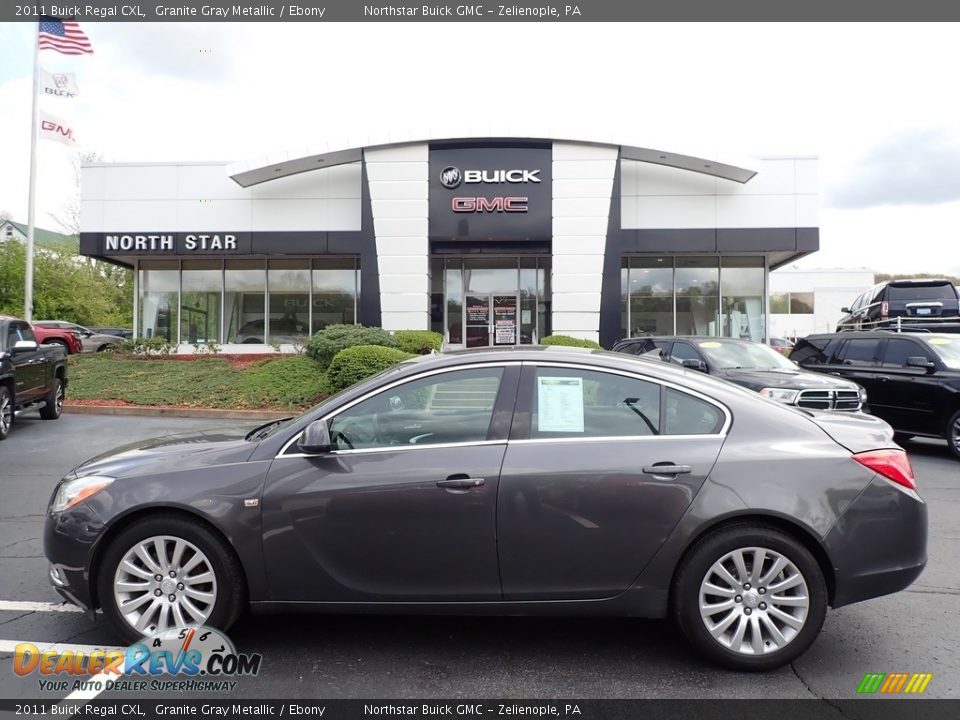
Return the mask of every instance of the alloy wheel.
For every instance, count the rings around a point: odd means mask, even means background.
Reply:
[[[0,398],[0,435],[6,435],[9,431],[12,423],[13,415],[13,410],[8,394],[4,393]]]
[[[741,655],[762,655],[780,650],[797,637],[806,622],[810,606],[810,598],[806,580],[795,564],[783,554],[764,547],[747,547],[730,551],[712,565],[701,582],[699,596],[700,616],[709,634],[724,648]]]
[[[61,381],[58,387],[57,392],[55,399],[56,412],[58,416],[62,413],[64,403],[65,395],[65,390],[63,385]]]
[[[217,599],[217,579],[211,562],[197,546],[179,537],[167,536],[153,536],[138,542],[126,552],[116,569],[113,586],[115,602],[121,616],[138,633],[146,635],[188,625],[201,625],[211,616]]]
[[[951,443],[955,449],[960,450],[960,416],[958,416],[954,422],[952,427],[951,434]]]

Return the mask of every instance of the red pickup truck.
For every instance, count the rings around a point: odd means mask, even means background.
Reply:
[[[42,345],[59,345],[63,347],[68,354],[80,353],[83,347],[81,337],[79,332],[60,328],[42,327],[35,324],[31,324],[33,331],[38,343]]]

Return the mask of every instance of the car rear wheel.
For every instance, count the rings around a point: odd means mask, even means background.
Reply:
[[[6,386],[0,385],[0,440],[4,440],[8,436],[13,423],[14,409],[12,400],[9,389]]]
[[[58,377],[54,379],[54,383],[47,395],[45,399],[46,403],[39,411],[40,417],[45,420],[54,420],[59,418],[62,412],[65,396],[65,390],[61,379]]]
[[[138,522],[124,530],[111,542],[103,558],[98,588],[100,603],[105,615],[127,643],[173,628],[202,625],[226,630],[239,616],[245,605],[245,591],[241,568],[232,550],[224,540],[198,523],[180,516],[160,515]]]
[[[674,613],[686,637],[703,656],[719,664],[736,670],[768,671],[790,663],[808,649],[819,633],[826,613],[827,593],[822,571],[810,552],[792,537],[777,529],[758,525],[734,525],[708,534],[693,547],[680,568],[674,588]]]
[[[960,411],[956,411],[948,422],[946,437],[949,448],[955,457],[960,458]]]

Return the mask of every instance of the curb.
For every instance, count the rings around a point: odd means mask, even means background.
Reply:
[[[270,420],[288,417],[292,414],[300,414],[296,411],[242,410],[207,408],[162,407],[140,406],[108,406],[74,405],[66,403],[62,412],[74,414],[117,416],[175,417],[241,420]]]

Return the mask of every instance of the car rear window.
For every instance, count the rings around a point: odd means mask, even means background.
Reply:
[[[935,284],[913,284],[901,286],[892,284],[888,288],[888,300],[895,301],[930,300],[957,300],[957,294],[952,284],[948,283],[939,283]]]

